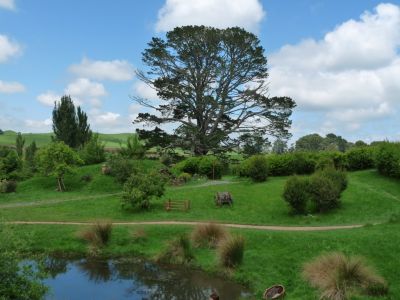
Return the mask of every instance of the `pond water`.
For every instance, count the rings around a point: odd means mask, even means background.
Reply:
[[[45,268],[49,276],[44,282],[50,288],[50,292],[46,295],[46,299],[72,299],[76,300],[83,299],[87,300],[92,299],[138,299],[142,300],[149,299],[203,300],[208,299],[213,290],[219,294],[221,300],[229,299],[230,300],[250,298],[251,294],[242,286],[227,280],[214,277],[204,272],[173,266],[159,265],[147,262],[143,262],[127,259],[109,260],[96,258],[74,259],[53,258],[49,257],[45,261]]]

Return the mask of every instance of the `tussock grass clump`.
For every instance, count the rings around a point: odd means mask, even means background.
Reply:
[[[147,232],[142,228],[138,228],[132,232],[132,239],[137,242],[143,241],[147,239]]]
[[[195,246],[199,247],[203,246],[211,248],[216,248],[219,242],[226,238],[228,234],[225,228],[219,224],[213,223],[206,224],[200,224],[195,227],[191,234],[191,238]]]
[[[189,263],[194,257],[189,237],[183,234],[176,238],[170,241],[165,249],[160,253],[156,259],[159,262],[181,264]]]
[[[245,242],[243,236],[230,236],[220,242],[218,246],[218,255],[220,262],[222,266],[229,267],[233,268],[241,264],[243,260]]]
[[[112,229],[112,223],[110,222],[103,221],[101,222],[97,222],[91,227],[80,234],[80,237],[91,245],[91,246],[96,248],[106,246],[108,243],[111,237]]]
[[[358,293],[362,293],[370,295],[382,295],[388,293],[388,288],[384,279],[375,273],[373,269],[366,264],[362,258],[353,256],[348,257],[341,253],[335,252],[320,256],[304,266],[303,275],[306,280],[313,286],[321,290],[321,299],[338,300],[343,300],[348,299],[353,294]]]

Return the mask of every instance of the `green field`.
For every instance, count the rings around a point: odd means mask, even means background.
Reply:
[[[104,144],[108,148],[115,148],[120,146],[120,144],[125,144],[128,136],[131,134],[129,133],[107,134],[99,133],[100,139]],[[52,133],[24,133],[22,134],[25,139],[25,146],[29,145],[34,140],[39,147],[43,146],[49,143],[51,140]],[[0,135],[0,145],[10,146],[15,144],[17,133],[13,131],[6,131]]]
[[[153,220],[216,221],[228,223],[291,226],[316,226],[362,224],[363,228],[317,232],[291,232],[263,231],[252,229],[234,229],[230,231],[245,236],[246,246],[244,263],[236,270],[225,274],[249,286],[256,293],[256,299],[260,299],[265,288],[276,283],[285,284],[288,294],[287,299],[318,299],[318,293],[301,278],[301,269],[303,264],[321,253],[335,251],[364,256],[390,284],[390,294],[379,299],[395,299],[400,293],[400,262],[398,258],[400,231],[400,185],[398,180],[389,179],[380,175],[374,170],[370,170],[348,173],[349,185],[343,194],[341,207],[330,213],[304,216],[293,216],[281,196],[286,177],[270,177],[266,183],[255,183],[235,177],[225,177],[222,186],[210,181],[200,180],[178,187],[168,187],[164,198],[152,202],[151,210],[143,212],[121,210],[120,201],[122,186],[114,182],[114,178],[100,174],[100,165],[80,167],[78,173],[67,177],[65,182],[69,191],[61,193],[55,191],[55,179],[50,177],[35,177],[20,183],[15,194],[0,194],[0,219],[4,221],[92,221],[102,219],[114,221],[149,221]],[[80,225],[9,225],[16,236],[26,242],[20,251],[31,253],[47,253],[58,252],[84,254],[87,250],[86,245],[77,238],[77,232],[83,229]],[[101,254],[107,256],[123,256],[138,255],[152,259],[164,248],[167,241],[181,233],[189,233],[192,227],[173,225],[166,226],[142,225],[148,237],[142,242],[132,241],[131,233],[137,225],[115,227],[111,243]],[[196,249],[193,267],[199,267],[211,273],[221,271],[217,265],[214,250]],[[189,199],[193,205],[189,212],[167,212],[162,208],[166,199]],[[230,191],[234,198],[234,206],[218,208],[213,201],[215,191]],[[146,169],[161,167],[157,161],[144,160],[140,163]],[[79,179],[86,174],[92,175],[93,181],[86,183]],[[363,296],[355,299],[378,299]]]

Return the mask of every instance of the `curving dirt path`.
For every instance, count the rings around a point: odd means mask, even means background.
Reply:
[[[261,225],[235,224],[227,223],[223,223],[215,222],[223,226],[233,228],[251,229],[267,231],[327,231],[345,229],[349,229],[360,228],[364,226],[360,224],[350,225],[324,226],[283,226]],[[206,224],[210,222],[188,221],[140,221],[138,222],[113,222],[113,225],[120,226],[148,225],[159,225],[163,226],[174,225],[186,225],[193,226],[197,225]],[[13,221],[11,222],[2,222],[3,224],[18,225],[92,225],[96,223],[92,222],[74,222],[52,221]]]

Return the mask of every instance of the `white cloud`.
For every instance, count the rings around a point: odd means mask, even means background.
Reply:
[[[119,125],[121,117],[121,115],[117,113],[110,112],[106,112],[106,113],[99,114],[92,116],[94,123],[101,126],[106,126]]]
[[[156,90],[151,87],[145,83],[141,81],[138,81],[133,84],[133,90],[134,96],[136,96],[142,98],[151,100],[155,100],[158,99],[157,93]]]
[[[44,105],[49,106],[54,106],[54,104],[55,102],[60,100],[61,96],[51,91],[47,91],[47,92],[41,94],[37,96],[37,100]]]
[[[33,131],[41,130],[46,132],[50,130],[51,129],[52,121],[49,117],[48,119],[42,120],[29,120],[31,119],[25,120],[25,127],[26,125],[29,129],[33,129]]]
[[[8,94],[15,93],[20,93],[25,91],[25,86],[18,82],[8,82],[0,80],[0,93],[10,93]]]
[[[166,0],[165,5],[158,11],[158,20],[155,27],[157,32],[161,32],[168,31],[178,26],[189,25],[202,25],[211,26],[219,28],[224,28],[238,26],[257,33],[260,23],[266,14],[259,0],[171,0]]]
[[[87,58],[83,58],[80,64],[75,64],[70,66],[69,71],[79,76],[80,77],[84,77],[92,79],[101,80],[124,81],[133,79],[134,75],[134,69],[132,65],[128,62],[124,60],[101,61],[101,60],[94,61]]]
[[[15,0],[0,0],[0,8],[2,8],[10,10],[14,10],[16,9]]]
[[[323,39],[319,40],[308,39],[294,45],[286,45],[270,56],[270,94],[279,96],[286,95],[291,97],[297,102],[299,111],[315,111],[314,117],[322,119],[321,128],[332,130],[344,127],[347,131],[357,130],[369,122],[380,119],[393,117],[393,113],[400,108],[400,57],[399,53],[400,43],[400,7],[392,4],[379,4],[372,13],[367,11],[361,15],[359,20],[350,20],[341,24],[325,35]]]
[[[101,106],[101,102],[100,98],[108,95],[102,83],[94,82],[86,78],[79,78],[69,84],[64,90],[65,94],[70,95],[73,99],[74,102],[78,105],[87,102],[96,107]]]
[[[20,45],[14,41],[12,41],[5,35],[0,34],[0,63],[6,62],[8,60],[12,57],[16,56],[22,53],[22,50]]]

